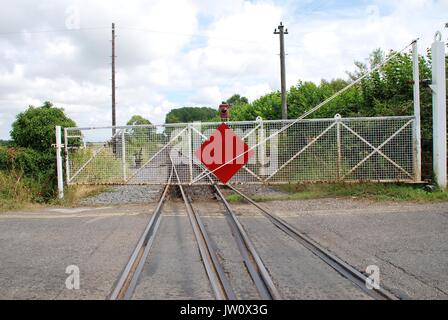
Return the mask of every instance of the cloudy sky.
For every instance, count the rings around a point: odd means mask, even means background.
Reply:
[[[354,60],[364,60],[374,48],[400,49],[419,36],[421,51],[430,46],[435,30],[443,30],[444,23],[448,21],[448,0],[320,0],[260,1],[228,0],[215,1],[201,0],[131,0],[127,1],[105,0],[3,0],[0,15],[0,139],[8,139],[11,124],[17,113],[25,110],[28,105],[40,105],[46,99],[61,107],[81,126],[107,126],[111,123],[110,106],[110,53],[111,23],[115,21],[117,30],[117,112],[118,124],[123,124],[134,114],[140,114],[156,123],[163,123],[165,115],[172,108],[197,105],[216,106],[234,93],[239,93],[253,100],[263,94],[279,88],[278,36],[273,35],[274,28],[282,21],[289,30],[286,40],[288,86],[294,85],[299,79],[315,81],[325,78],[345,77],[345,71],[351,69]]]

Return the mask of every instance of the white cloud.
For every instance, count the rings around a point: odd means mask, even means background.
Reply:
[[[207,86],[209,87],[204,87],[199,90],[197,94],[193,97],[191,101],[195,104],[210,105],[215,105],[220,103],[223,99],[223,95],[219,87],[217,86]]]
[[[3,6],[0,15],[0,33],[9,31],[64,30],[67,18],[67,8],[73,6],[79,8],[81,28],[104,27],[104,29],[0,35],[0,139],[8,138],[11,123],[18,112],[22,111],[30,104],[39,105],[47,99],[66,109],[67,113],[81,126],[102,126],[110,124],[110,24],[114,21],[117,27],[117,109],[118,123],[123,124],[134,114],[141,114],[155,123],[162,123],[167,112],[171,109],[186,105],[216,105],[236,92],[253,100],[266,93],[279,88],[278,36],[272,34],[281,19],[290,31],[286,39],[288,85],[294,85],[298,79],[318,81],[322,78],[345,77],[345,71],[351,68],[355,59],[362,60],[375,48],[399,49],[416,37],[421,37],[421,52],[430,45],[435,31],[443,27],[448,6],[448,0],[400,0],[396,1],[372,0],[364,5],[340,8],[345,4],[331,7],[332,1],[321,5],[313,1],[293,1],[279,2],[260,0],[251,1],[233,0],[216,2],[201,0],[152,1],[138,0],[126,3],[116,0],[89,1],[85,0],[44,1],[18,0],[12,4]]]
[[[68,59],[72,58],[75,53],[77,48],[67,39],[61,38],[63,39],[57,39],[53,41],[48,41],[50,42],[46,43],[46,47],[44,53],[46,57],[50,58],[63,57],[64,59]]]
[[[272,89],[270,85],[265,83],[266,84],[261,84],[249,86],[243,86],[241,89],[241,95],[245,96],[250,100],[248,101],[252,101],[258,98],[263,95],[268,93],[272,91]],[[236,87],[234,91],[233,89],[233,92],[237,92],[238,90]]]
[[[345,71],[352,67],[354,60],[364,60],[373,49],[379,48],[400,50],[417,37],[421,38],[420,47],[422,54],[430,44],[435,30],[443,27],[444,18],[440,11],[448,9],[448,1],[415,0],[411,1],[392,1],[377,0],[363,8],[343,13],[333,12],[321,13],[304,26],[302,23],[290,25],[291,34],[295,34],[293,39],[299,39],[300,50],[296,52],[288,56],[289,83],[292,84],[299,78],[315,81],[325,78],[345,77]]]

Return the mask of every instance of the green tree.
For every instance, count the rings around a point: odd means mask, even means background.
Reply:
[[[31,199],[36,202],[45,202],[52,198],[55,194],[57,180],[56,175],[54,150],[51,145],[55,143],[55,126],[70,127],[76,126],[75,122],[66,116],[63,109],[54,107],[50,102],[46,102],[40,107],[29,106],[27,110],[18,114],[10,132],[12,139],[11,145],[7,148],[4,147],[0,148],[0,170],[7,172],[11,175],[18,175],[29,190]]]
[[[257,99],[250,104],[244,105],[237,105],[231,109],[230,115],[231,121],[237,121],[254,120],[258,117],[261,117],[265,120],[270,120],[279,119],[281,116],[281,97],[279,92],[277,91],[265,95]]]
[[[247,105],[249,102],[247,98],[238,94],[234,94],[234,95],[230,97],[230,98],[226,100],[226,103],[230,104],[232,106],[243,105]]]
[[[357,85],[349,89],[309,116],[311,118],[332,118],[337,112],[344,117],[368,116],[413,115],[412,55],[408,53],[401,53],[389,61],[381,68],[373,72]],[[391,51],[387,54],[378,49],[371,53],[366,63],[355,61],[355,70],[347,73],[348,79],[323,80],[318,84],[300,81],[288,91],[288,110],[289,118],[293,119],[299,117],[309,110],[316,106],[368,72],[374,69],[396,52]],[[231,111],[231,119],[236,121],[253,120],[258,116],[264,119],[280,119],[281,115],[280,107],[281,101],[279,92],[271,92],[248,104],[236,105]],[[421,94],[422,109],[421,107],[423,136],[427,138],[431,138],[431,93],[429,89],[422,87]],[[419,56],[420,79],[431,79],[431,58],[429,54],[427,57]]]
[[[40,107],[29,106],[27,110],[17,115],[16,120],[12,125],[12,129],[10,133],[14,145],[19,147],[30,148],[37,151],[44,152],[48,152],[52,150],[52,146],[55,142],[55,126],[59,125],[63,127],[71,127],[76,126],[75,122],[66,116],[63,109],[54,107],[51,103],[47,101]]]
[[[412,53],[401,53],[388,62],[379,70],[374,72],[363,80],[358,90],[360,94],[358,115],[367,116],[388,116],[413,115],[413,86]],[[432,112],[431,93],[428,88],[421,87],[421,106],[422,134],[425,139],[430,139],[432,135],[431,130]],[[363,65],[359,62],[355,63],[357,70],[350,77],[353,79],[360,76],[369,70],[371,70],[384,61],[385,57],[389,57],[396,52],[390,51],[388,55],[378,49],[371,54],[369,60],[369,65]],[[431,79],[431,60],[430,56],[419,56],[420,79]]]
[[[133,115],[127,123],[127,125],[151,125],[152,123],[147,119],[139,115]]]
[[[215,121],[219,121],[219,114],[217,109],[206,107],[184,107],[182,108],[174,109],[169,112],[166,116],[165,123],[185,123],[197,121],[210,122]]]
[[[129,121],[127,123],[128,126],[136,125],[137,126],[147,126],[149,127],[139,128],[133,128],[130,132],[130,136],[135,139],[149,139],[149,136],[155,132],[156,130],[155,128],[149,120],[145,118],[140,115],[133,115]]]
[[[127,130],[126,142],[128,158],[134,157],[141,159],[143,153],[150,154],[152,150],[156,148],[156,144],[164,138],[156,133],[156,128],[149,120],[145,118],[140,115],[133,115],[127,123],[128,126],[145,126],[143,127],[134,127]]]
[[[290,88],[290,90],[288,93],[288,112],[289,118],[295,118],[300,116],[307,111],[321,102],[324,98],[324,97],[318,85],[317,85],[312,82],[305,82],[299,81],[297,85]]]

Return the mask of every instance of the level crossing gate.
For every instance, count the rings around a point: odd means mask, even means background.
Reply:
[[[265,121],[229,122],[228,126],[253,150],[253,155],[248,162],[228,183],[233,184],[271,184],[325,182],[417,182],[416,154],[417,148],[413,134],[415,120],[414,116],[365,118],[343,118],[337,115],[331,119],[326,119]],[[202,164],[195,154],[202,144],[216,129],[221,123],[192,123],[188,124],[176,124],[89,128],[64,128],[66,172],[66,180],[68,184],[118,184],[141,185],[166,184],[172,160],[177,167],[181,184],[208,184],[212,181],[219,182]]]
[[[226,123],[250,148],[251,156],[248,161],[230,180],[228,184],[274,184],[332,182],[393,182],[416,183],[421,182],[421,142],[418,56],[417,39],[401,50],[388,57],[385,61],[295,120],[262,120]],[[62,161],[60,154],[63,145],[65,153],[65,178],[68,185],[84,184],[123,185],[159,185],[167,182],[171,167],[174,163],[179,174],[179,184],[195,185],[220,183],[212,171],[208,171],[197,156],[197,151],[222,123],[189,123],[183,124],[144,125],[89,128],[64,128],[63,143],[57,128],[58,188],[62,197]],[[411,46],[413,55],[414,115],[402,116],[344,118],[337,114],[331,119],[304,119],[357,84]]]

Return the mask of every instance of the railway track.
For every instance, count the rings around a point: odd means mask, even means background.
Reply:
[[[249,203],[256,207],[267,219],[279,229],[298,242],[342,276],[351,282],[355,286],[375,300],[397,300],[397,297],[381,287],[374,287],[368,290],[367,285],[368,280],[367,276],[363,274],[341,259],[298,230],[293,226],[271,212],[242,192],[230,185],[227,185],[227,187],[245,199]],[[225,198],[219,189],[219,187],[214,183],[212,178],[208,176],[210,182],[229,213],[232,217],[236,217]],[[204,170],[199,164],[198,167]],[[240,224],[240,228],[244,231],[244,230]]]
[[[232,231],[233,236],[247,271],[254,284],[259,295],[262,300],[280,300],[281,296],[261,258],[243,227],[239,221],[236,215],[220,190],[218,186],[213,185],[214,193],[217,200],[222,202],[226,211],[226,217]],[[204,226],[201,221],[200,217],[196,212],[190,198],[186,196],[182,186],[179,185],[186,207],[191,209],[189,213],[190,220],[194,229],[196,229],[195,222],[198,222],[198,227],[201,231],[204,238],[209,239]],[[215,286],[215,280],[207,272],[213,289]],[[216,250],[209,240],[208,241],[208,248]],[[230,300],[236,300],[236,295],[232,292]],[[176,165],[173,165],[174,170],[177,175]],[[214,289],[216,297],[221,297],[216,294],[216,290]],[[209,177],[211,183],[213,183],[212,179]],[[230,284],[227,279],[228,287]],[[202,252],[201,255],[204,259]]]
[[[216,195],[223,204],[227,212],[227,217],[242,257],[249,273],[262,299],[269,300],[280,300],[281,296],[261,258],[239,220],[222,193],[218,187],[214,185]]]
[[[368,289],[366,284],[368,280],[367,276],[363,274],[335,255],[298,230],[293,226],[271,212],[245,194],[234,187],[229,185],[230,189],[238,194],[255,207],[273,224],[282,231],[305,247],[320,259],[332,268],[338,273],[348,280],[365,293],[376,300],[397,300],[397,297],[380,287]]]
[[[174,171],[172,168],[166,185],[150,220],[138,242],[129,260],[109,297],[110,300],[127,300],[131,298],[136,286],[141,272],[155,238],[158,228],[159,228],[163,206],[169,194]]]
[[[170,195],[170,191],[176,190],[185,205],[186,214],[189,220],[200,255],[202,263],[214,295],[217,300],[236,300],[237,296],[234,291],[218,256],[218,248],[208,234],[205,226],[196,210],[191,197],[188,193],[188,187],[181,186],[177,168],[172,162],[169,178],[151,218],[136,246],[128,262],[109,297],[112,300],[123,300],[131,299],[139,281],[140,275],[146,262],[150,257],[150,252],[163,216],[163,207]],[[308,250],[359,289],[372,298],[378,300],[396,300],[395,296],[382,288],[368,289],[366,285],[369,278],[324,248],[291,225],[265,208],[245,194],[234,187],[228,187],[258,209],[264,217],[275,226]],[[206,187],[211,189],[217,201],[221,203],[225,210],[225,216],[247,272],[261,300],[278,300],[282,298],[269,272],[246,231],[220,189],[209,176],[211,185]]]
[[[186,194],[182,185],[178,185],[178,187],[185,205],[187,212],[199,249],[206,272],[216,299],[221,300],[236,300],[236,296],[224,271],[216,254],[216,248],[212,243],[199,216],[192,206],[191,199]],[[180,182],[175,165],[173,165],[174,172],[178,182],[179,180]]]
[[[223,213],[229,225],[232,236],[243,262],[246,271],[254,285],[260,299],[265,300],[280,300],[282,298],[271,277],[266,267],[249,236],[238,219],[234,211],[220,190],[217,186],[210,186],[212,192],[217,200],[222,203],[223,209],[224,207]],[[191,204],[194,209],[194,206],[192,202]]]
[[[217,255],[218,249],[207,233],[206,229],[199,215],[193,205],[192,200],[182,185],[173,183],[173,181],[180,182],[176,166],[172,164],[170,176],[152,216],[123,271],[109,296],[109,300],[126,300],[131,299],[135,290],[145,263],[150,257],[150,252],[163,215],[163,207],[169,196],[170,190],[174,189],[178,191],[185,205],[186,213],[191,225],[205,271],[214,295],[217,300],[236,300],[237,296],[234,291]],[[226,210],[228,220],[235,240],[244,262],[246,269],[252,280],[261,299],[266,300],[282,299],[263,262],[235,214],[218,187],[213,186],[217,200],[222,202]]]

